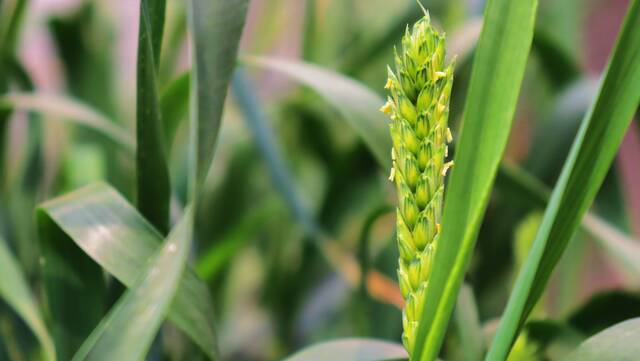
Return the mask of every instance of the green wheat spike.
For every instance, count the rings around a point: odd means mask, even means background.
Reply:
[[[406,303],[403,313],[403,344],[411,355],[415,344],[415,335],[425,300],[425,291],[430,273],[432,258],[439,239],[444,187],[444,177],[452,162],[445,162],[447,155],[447,143],[452,140],[448,126],[449,100],[452,86],[454,62],[445,65],[445,35],[437,31],[431,24],[429,15],[425,10],[425,16],[413,25],[412,29],[407,28],[402,40],[402,53],[395,52],[395,72],[389,68],[386,88],[391,93],[381,111],[391,116],[390,130],[393,146],[391,153],[393,163],[390,178],[396,184],[398,196],[397,219],[397,236],[400,255],[398,274],[400,288]]]

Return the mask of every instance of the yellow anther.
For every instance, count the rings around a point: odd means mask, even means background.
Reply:
[[[446,176],[447,171],[454,166],[454,161],[448,161],[450,162],[445,163],[442,170],[441,174],[442,176]]]
[[[444,155],[445,158],[448,157],[448,146],[445,146]]]
[[[390,79],[392,78],[388,78],[384,87],[386,89],[391,89],[391,88],[393,84],[392,80]]]
[[[449,127],[447,127],[446,130],[446,135],[447,143],[451,143],[453,139],[451,131]]]
[[[441,225],[440,223],[436,223],[436,232],[438,235],[441,231]]]
[[[384,113],[386,114],[390,114],[392,110],[392,107],[391,102],[387,101],[379,110]]]
[[[395,176],[395,167],[392,167],[390,171],[390,174],[388,179],[392,182],[394,182]]]
[[[436,71],[435,74],[435,80],[437,80],[443,77],[446,77],[446,72],[440,71]]]

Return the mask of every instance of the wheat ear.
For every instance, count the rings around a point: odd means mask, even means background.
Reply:
[[[447,144],[452,140],[448,125],[449,101],[452,86],[454,62],[445,65],[445,34],[438,32],[432,25],[429,16],[425,11],[425,16],[416,23],[411,30],[407,29],[402,40],[402,53],[395,52],[395,72],[388,68],[388,79],[385,87],[390,93],[388,101],[380,110],[390,115],[390,130],[393,146],[391,153],[393,163],[390,178],[396,185],[398,194],[397,221],[397,240],[400,254],[398,275],[401,291],[405,301],[403,313],[403,344],[411,355],[415,344],[415,336],[425,299],[425,291],[432,265],[432,259],[439,240],[444,187],[444,177],[452,162],[445,162],[447,155]]]

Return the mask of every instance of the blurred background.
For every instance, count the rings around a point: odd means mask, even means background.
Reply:
[[[241,67],[242,77],[235,80],[226,107],[216,155],[207,183],[208,237],[195,246],[190,261],[210,287],[215,300],[222,353],[227,360],[276,360],[316,341],[349,336],[366,336],[399,341],[401,332],[401,298],[395,285],[397,261],[394,228],[395,191],[368,148],[344,121],[341,114],[321,97],[279,73],[253,67]],[[591,102],[626,9],[627,0],[540,0],[534,42],[504,163],[525,170],[552,188],[580,123]],[[139,3],[131,0],[25,0],[24,20],[15,42],[16,72],[9,90],[64,94],[80,100],[133,133],[135,118],[136,61]],[[134,200],[135,169],[133,157],[96,132],[71,125],[54,116],[16,111],[0,125],[0,229],[34,288],[38,286],[38,255],[33,210],[42,201],[101,179],[110,183],[129,199]],[[353,78],[383,97],[387,66],[406,27],[423,14],[414,0],[252,0],[241,44],[241,55],[264,55],[312,63]],[[554,320],[543,326],[567,324],[580,331],[591,331],[640,314],[639,278],[608,253],[593,235],[580,230],[568,248],[533,318]],[[489,334],[504,307],[515,275],[535,234],[542,210],[498,178],[482,228],[467,279],[476,301],[478,317]],[[458,55],[450,121],[454,135],[458,130],[484,5],[483,0],[422,0],[437,25],[447,33],[450,55]],[[622,232],[640,238],[640,138],[634,122],[592,210]],[[189,60],[184,2],[168,0],[159,89],[164,89],[188,70]],[[14,360],[37,342],[11,309],[0,302],[0,360]],[[170,153],[175,215],[183,205],[186,189],[187,120],[178,124]],[[196,348],[172,326],[164,326],[150,359],[195,359]],[[444,346],[447,359],[456,360],[457,339],[452,335]],[[353,281],[358,268],[374,270],[363,282]],[[2,11],[22,1],[0,1]],[[113,287],[113,300],[123,290]],[[348,262],[337,255],[350,254]]]

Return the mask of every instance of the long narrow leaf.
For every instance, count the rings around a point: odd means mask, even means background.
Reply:
[[[172,81],[163,89],[160,100],[162,113],[162,119],[164,126],[165,143],[169,150],[173,142],[177,130],[182,120],[186,118],[189,106],[190,76],[190,72],[185,72]]]
[[[244,114],[244,118],[253,137],[267,165],[273,182],[276,188],[281,194],[293,212],[295,217],[309,235],[313,235],[319,232],[320,228],[310,211],[305,207],[300,196],[295,190],[295,186],[293,179],[286,166],[283,159],[274,143],[274,136],[269,126],[268,122],[257,97],[243,71],[239,68],[234,75],[232,85],[232,90],[236,101]]]
[[[52,361],[56,361],[56,355],[53,341],[47,329],[38,309],[36,301],[31,293],[26,279],[20,268],[18,263],[11,252],[8,248],[4,240],[0,239],[0,276],[0,299],[3,299],[22,319],[34,334],[40,343],[44,352],[46,359]]]
[[[81,189],[42,204],[38,212],[38,220],[44,234],[49,234],[53,231],[64,232],[70,239],[71,246],[79,247],[78,254],[74,257],[85,258],[80,249],[89,257],[126,286],[132,286],[146,266],[148,260],[157,252],[163,237],[119,194],[109,186],[102,184],[95,184]],[[183,274],[168,316],[171,321],[193,339],[211,359],[215,359],[217,346],[213,318],[214,311],[207,287],[195,274],[190,266]],[[45,243],[50,239],[44,238]]]
[[[465,361],[477,361],[481,360],[484,354],[486,347],[478,313],[476,302],[472,289],[469,285],[463,284],[458,295],[454,316],[457,330],[460,338],[460,342]]]
[[[191,216],[189,212],[170,234],[159,251],[145,267],[142,275],[122,297],[83,344],[74,357],[73,361],[92,360],[141,360],[146,353],[165,316],[178,285],[185,267],[191,240]]]
[[[85,104],[70,97],[35,92],[37,93],[11,93],[0,96],[0,108],[7,109],[11,109],[37,112],[45,116],[52,115],[51,119],[58,119],[71,122],[94,130],[112,140],[124,150],[133,153],[135,141],[128,132],[104,115]]]
[[[613,160],[623,136],[640,101],[640,3],[634,0],[630,6],[613,54],[608,66],[596,100],[583,122],[557,184],[528,258],[520,273],[487,358],[489,360],[500,360],[506,357],[519,329],[525,321],[530,311],[542,293],[551,273],[595,196]]]
[[[171,191],[166,153],[165,139],[161,117],[157,83],[158,59],[160,52],[161,37],[165,6],[163,0],[141,0],[140,5],[137,69],[137,124],[136,129],[137,147],[136,151],[137,187],[137,206],[140,211],[161,233],[166,234],[169,227],[169,208]]]
[[[193,39],[192,56],[192,85],[191,92],[193,96],[191,113],[192,123],[191,141],[195,144],[194,160],[196,184],[202,181],[209,169],[217,139],[228,86],[235,66],[239,42],[246,18],[249,0],[228,0],[224,1],[192,0],[189,3],[189,24]]]
[[[491,0],[486,4],[484,25],[475,56],[467,101],[465,106],[462,130],[456,146],[455,166],[450,177],[443,215],[442,236],[434,260],[435,265],[426,290],[428,295],[419,324],[413,359],[424,361],[433,360],[437,357],[458,292],[471,255],[496,173],[507,142],[532,40],[537,0],[514,1],[506,0]]]
[[[388,122],[383,114],[376,114],[377,110],[383,102],[377,95],[360,83],[344,76],[312,64],[273,58],[252,56],[242,58],[244,63],[280,72],[287,75],[312,88],[336,108],[352,128],[359,134],[370,149],[379,163],[384,165],[385,170],[389,168],[391,164],[390,156],[391,142],[388,132]]]

